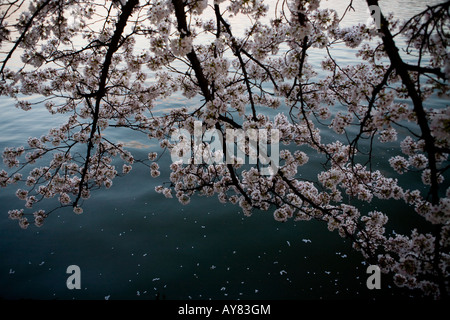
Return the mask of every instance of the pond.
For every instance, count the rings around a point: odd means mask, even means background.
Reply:
[[[168,299],[252,299],[256,300],[323,299],[354,299],[408,297],[411,293],[396,288],[387,280],[382,279],[382,290],[368,290],[366,286],[367,272],[360,254],[351,250],[351,244],[326,229],[326,225],[316,222],[276,222],[271,212],[256,212],[250,217],[245,217],[238,206],[220,204],[216,197],[192,199],[189,205],[183,206],[175,199],[167,199],[154,191],[155,186],[168,181],[169,171],[162,165],[161,177],[152,179],[147,167],[136,165],[127,177],[115,179],[111,189],[95,191],[92,198],[84,203],[84,214],[76,215],[70,210],[62,210],[51,216],[41,228],[20,229],[16,222],[8,219],[8,210],[21,207],[22,203],[15,197],[13,188],[0,189],[0,299]],[[0,148],[22,145],[29,136],[41,136],[59,120],[48,114],[44,108],[36,108],[26,113],[17,109],[6,99],[0,99]],[[117,140],[123,140],[136,158],[143,157],[157,146],[144,137],[134,133],[117,131],[114,135]],[[380,1],[384,10],[406,18],[426,5],[425,0]],[[393,227],[401,231],[404,221],[409,221],[408,212],[399,212],[389,203],[374,203],[370,206],[391,210]],[[78,265],[81,271],[81,290],[69,290],[66,285],[67,269],[71,265]],[[355,11],[349,13],[347,24],[367,20],[367,11],[362,1],[354,1]],[[351,54],[340,48],[335,54],[344,63],[351,63]],[[342,10],[349,1],[323,1],[328,6]],[[172,105],[186,103],[179,95],[162,102]],[[388,153],[390,146],[385,144],[379,153]],[[319,160],[310,162],[309,166],[319,166]],[[323,53],[309,60],[320,61]],[[387,166],[387,157],[382,165]]]

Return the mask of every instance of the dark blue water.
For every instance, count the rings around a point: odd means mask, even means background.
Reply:
[[[14,188],[0,189],[0,297],[8,299],[308,299],[403,297],[411,294],[393,288],[387,279],[382,280],[382,290],[372,292],[366,288],[366,266],[361,261],[360,255],[352,250],[350,244],[326,229],[326,225],[314,221],[301,223],[292,222],[280,223],[274,220],[271,212],[257,212],[246,218],[237,206],[223,205],[215,198],[194,198],[188,206],[183,206],[175,199],[168,199],[154,192],[154,187],[168,180],[168,171],[164,167],[159,179],[152,179],[147,168],[136,165],[128,176],[115,179],[112,189],[96,191],[91,199],[85,202],[83,215],[76,215],[70,210],[58,211],[50,216],[41,228],[30,226],[28,230],[19,229],[17,222],[8,219],[7,210],[21,207],[23,203],[14,196]],[[0,99],[0,148],[22,145],[29,136],[40,136],[63,120],[49,115],[43,108],[36,108],[26,113],[15,108],[8,99]],[[116,139],[124,141],[137,158],[146,156],[149,151],[157,148],[151,141],[135,133],[117,131],[113,134]],[[410,221],[410,212],[395,211],[394,202],[382,203],[374,202],[361,210],[391,210],[391,227],[397,231],[406,231],[405,221]],[[382,3],[398,14],[409,15],[425,5],[424,1],[387,1]],[[78,265],[81,270],[81,290],[69,290],[66,286],[68,265]],[[349,23],[368,20],[363,2],[355,2],[356,12],[350,17]],[[320,162],[312,161],[304,173],[316,172]],[[348,62],[350,56],[344,51],[336,51],[336,57]],[[341,11],[346,1],[327,1],[332,8],[335,3]],[[379,154],[385,154],[387,162],[390,145],[384,145]],[[320,61],[322,55],[309,57],[311,61]],[[161,103],[173,104],[173,100]]]

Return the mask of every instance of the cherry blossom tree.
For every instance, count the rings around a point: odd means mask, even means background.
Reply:
[[[169,198],[176,197],[182,204],[188,204],[194,195],[217,196],[220,202],[237,204],[247,216],[256,210],[267,211],[279,222],[317,220],[352,243],[368,263],[379,266],[398,286],[423,290],[423,295],[446,299],[449,287],[450,188],[446,187],[450,146],[450,107],[433,107],[432,99],[447,100],[450,69],[448,43],[449,1],[430,6],[405,21],[396,21],[395,16],[377,10],[376,22],[346,27],[341,25],[342,17],[334,9],[320,7],[320,0],[276,0],[271,8],[263,0],[114,0],[0,0],[0,95],[16,100],[16,107],[25,111],[44,106],[51,115],[64,114],[66,121],[43,136],[29,138],[25,146],[6,148],[3,153],[4,167],[0,172],[0,186],[15,187],[17,197],[25,202],[24,208],[10,210],[8,215],[26,229],[32,220],[38,228],[56,210],[70,206],[77,215],[83,213],[83,204],[100,188],[110,188],[115,177],[126,175],[137,164],[148,166],[151,178],[160,176],[160,154],[150,151],[147,159],[136,159],[124,145],[109,138],[108,131],[124,128],[142,133],[143,139],[159,140],[161,148],[181,157],[188,151],[188,161],[172,161],[170,177],[155,191]],[[260,156],[253,165],[247,165],[235,157],[230,161],[194,161],[197,154],[212,154],[207,142],[181,144],[172,137],[181,129],[193,134],[199,120],[201,134],[211,130],[218,133],[221,149],[214,152],[228,155],[238,142],[225,139],[227,130],[266,130],[269,146],[280,141],[279,164],[270,174],[262,174],[266,164]],[[391,212],[368,209],[374,200],[393,201],[398,207],[414,210],[421,218],[423,229],[412,229],[408,235],[388,232],[386,226]],[[187,107],[174,107],[166,113],[156,112],[158,102],[175,94],[185,97]],[[333,55],[333,48],[344,44],[354,57],[352,65],[341,65]],[[310,157],[323,159],[314,179],[302,177],[302,172],[309,170]],[[377,144],[395,144],[387,160],[377,155]],[[244,31],[233,27],[233,17],[248,17],[249,25]],[[410,188],[401,182],[404,177],[419,180],[422,188]],[[60,204],[51,210],[42,210],[44,201],[55,197]],[[309,58],[318,52],[324,57],[319,70]],[[254,149],[248,141],[242,148],[247,158]],[[377,0],[366,0],[368,9],[379,8]],[[334,142],[324,138],[324,132],[333,132]],[[41,97],[37,103],[25,98],[31,95]],[[346,12],[354,8],[349,0]]]

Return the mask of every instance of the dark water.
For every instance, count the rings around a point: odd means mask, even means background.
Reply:
[[[175,199],[167,199],[154,192],[154,187],[168,180],[168,171],[163,171],[159,179],[152,179],[147,168],[136,165],[127,177],[115,179],[112,189],[96,191],[92,198],[85,203],[83,215],[76,215],[70,210],[55,212],[40,229],[33,226],[22,231],[15,222],[7,218],[7,210],[21,207],[22,203],[14,195],[14,188],[0,190],[0,297],[8,299],[252,299],[313,299],[403,297],[412,294],[394,288],[383,277],[381,290],[371,291],[366,288],[366,268],[359,254],[351,250],[350,244],[341,239],[337,233],[330,233],[324,225],[316,222],[296,223],[292,221],[281,223],[275,221],[271,212],[256,212],[250,217],[245,217],[237,206],[223,205],[215,198],[193,199],[188,206],[183,206]],[[30,136],[39,136],[61,121],[38,108],[25,113],[14,108],[7,99],[0,101],[0,148],[21,145]],[[408,229],[404,222],[411,220],[410,212],[397,211],[394,203],[373,203],[361,210],[390,209],[390,227],[399,232]],[[132,133],[115,132],[115,137],[125,141],[137,158],[144,157],[154,146],[146,139]],[[409,15],[427,2],[417,1],[387,1],[382,3],[397,14]],[[66,286],[66,267],[75,264],[81,268],[81,290],[69,290]],[[355,1],[356,13],[350,17],[349,23],[359,20],[366,21],[364,3]],[[342,7],[348,1],[327,1],[328,5]],[[377,152],[387,155],[391,146],[385,145]],[[349,59],[349,55],[344,51],[335,53],[342,59]],[[319,166],[318,162],[312,161],[307,169]],[[309,58],[320,60],[320,56]],[[173,104],[174,100],[163,103]]]

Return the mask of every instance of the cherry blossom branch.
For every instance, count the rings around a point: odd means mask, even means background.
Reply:
[[[4,60],[2,61],[2,65],[0,69],[0,74],[2,74],[2,78],[4,81],[4,70],[8,61],[12,56],[15,51],[22,42],[31,26],[33,25],[34,20],[38,17],[40,13],[51,1],[52,0],[46,0],[40,4],[39,5],[34,12],[25,25],[23,30],[19,37],[15,42],[13,47],[8,53]]]
[[[96,96],[92,127],[88,143],[86,160],[82,174],[77,197],[73,204],[74,207],[77,207],[80,200],[88,171],[92,149],[94,148],[94,137],[97,131],[97,124],[99,119],[99,115],[101,102],[106,92],[106,84],[113,55],[118,49],[121,38],[128,20],[132,13],[134,8],[139,4],[139,0],[129,0],[122,8],[122,12],[116,25],[115,32],[108,45],[108,50],[106,54],[101,72],[98,89],[95,93],[95,98]]]
[[[434,137],[432,136],[427,117],[423,104],[422,99],[417,91],[405,65],[400,55],[389,27],[389,23],[380,11],[381,27],[381,37],[383,41],[384,48],[392,64],[395,68],[397,73],[401,78],[403,84],[406,88],[413,104],[414,110],[417,117],[417,122],[422,132],[422,137],[425,142],[425,150],[427,154],[430,171],[430,190],[432,203],[436,205],[439,203],[439,193],[438,172],[436,158],[436,149]],[[442,226],[437,225],[436,228],[435,252],[434,267],[440,278],[439,285],[442,297],[446,297],[447,293],[446,287],[441,269],[439,265],[441,258],[440,245],[440,241]],[[379,6],[378,0],[366,0],[369,6]]]

